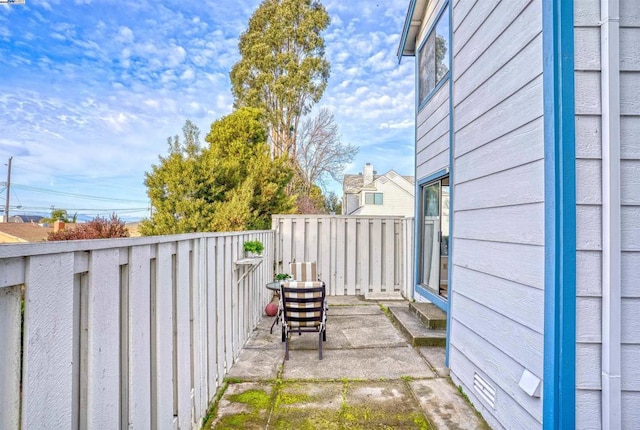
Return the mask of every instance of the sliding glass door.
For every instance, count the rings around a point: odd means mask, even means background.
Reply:
[[[420,263],[419,283],[430,292],[446,300],[448,292],[449,234],[449,178],[447,177],[425,184],[422,188],[421,226]]]

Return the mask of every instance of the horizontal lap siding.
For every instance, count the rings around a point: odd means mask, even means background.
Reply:
[[[448,82],[429,96],[427,103],[417,112],[416,125],[416,181],[426,177],[449,166],[449,145],[450,141],[449,132],[449,86]],[[420,47],[427,36],[427,32],[432,28],[438,13],[442,10],[445,0],[429,1],[422,20],[422,26],[418,35],[416,47]],[[416,54],[416,63],[420,60]]]
[[[414,190],[408,191],[399,184],[390,179],[384,182],[379,179],[376,182],[376,190],[371,192],[383,193],[383,205],[373,204],[364,204],[358,215],[367,216],[413,216],[414,208]],[[310,258],[310,261],[314,261],[316,258]]]
[[[417,122],[416,165],[416,174],[418,180],[449,166],[449,88],[447,82],[433,96],[418,114]]]
[[[576,0],[575,17],[576,116],[577,232],[577,376],[577,425],[586,428],[600,428],[601,422],[602,304],[602,228],[603,218],[602,199],[603,187],[602,166],[601,76],[600,5],[598,0]],[[640,360],[640,318],[637,311],[640,301],[640,287],[636,270],[640,261],[640,147],[637,143],[640,138],[640,24],[640,6],[636,0],[620,0],[620,147],[621,247],[621,331],[622,428],[640,428],[640,418],[637,407],[624,407],[636,403],[640,397],[640,376],[637,365]],[[597,411],[585,415],[584,410]]]
[[[544,305],[544,194],[541,0],[509,0],[511,1],[459,2],[454,8],[453,65],[454,145],[454,231],[450,344],[450,369],[455,380],[465,386],[465,390],[492,426],[510,428],[535,428],[542,424],[542,401],[538,398],[530,397],[517,385],[525,368],[542,380]],[[473,388],[474,372],[486,379],[497,391],[495,408],[491,407]]]
[[[640,149],[639,141],[640,131],[640,5],[637,0],[621,0],[620,9],[620,57],[621,77],[620,82],[621,104],[621,170],[622,274],[622,295],[621,310],[622,326],[621,339],[622,343],[621,358],[622,402],[622,428],[640,428],[640,387],[640,312],[640,280],[638,273],[640,262]]]
[[[577,235],[576,240],[577,253],[576,258],[577,286],[576,309],[576,411],[576,423],[579,428],[601,428],[601,391],[602,291],[602,167],[600,76],[601,61],[599,0],[577,0],[575,4],[575,31],[576,107],[576,214]],[[583,414],[586,409],[591,412]]]

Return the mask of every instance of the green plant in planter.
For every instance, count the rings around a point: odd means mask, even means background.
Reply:
[[[292,278],[292,275],[285,273],[279,273],[275,275],[275,280],[278,281],[285,281]]]
[[[244,242],[243,247],[245,253],[260,255],[261,255],[264,249],[264,246],[261,241],[257,240],[251,240],[253,241],[248,241]]]

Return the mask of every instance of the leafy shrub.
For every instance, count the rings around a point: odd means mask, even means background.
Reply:
[[[120,238],[129,237],[128,229],[125,227],[125,223],[114,214],[108,219],[99,216],[88,222],[83,224],[77,224],[74,228],[70,228],[56,232],[49,233],[48,237],[48,241],[77,240],[93,239],[116,238]]]

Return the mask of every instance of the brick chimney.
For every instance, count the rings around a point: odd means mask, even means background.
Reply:
[[[370,163],[366,163],[364,167],[363,174],[363,185],[367,185],[373,182],[374,172],[373,167]]]
[[[60,220],[58,220],[53,223],[54,234],[60,231],[63,231],[65,227],[65,225],[64,221]]]

